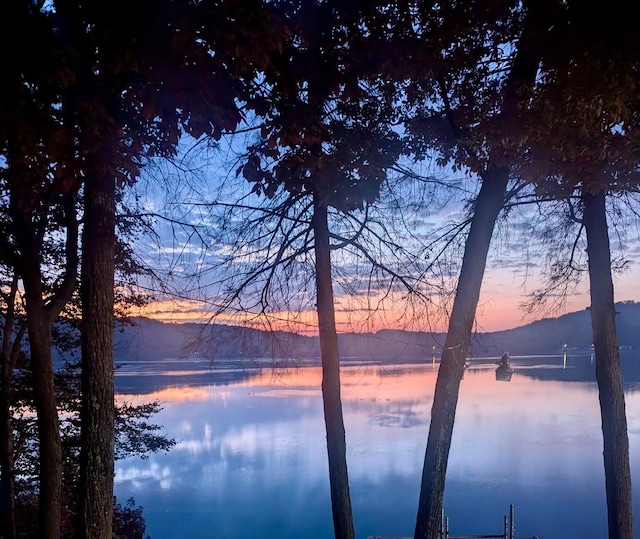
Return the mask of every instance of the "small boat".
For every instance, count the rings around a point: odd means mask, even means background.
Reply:
[[[505,352],[502,357],[500,361],[496,362],[499,365],[495,372],[497,381],[504,381],[509,382],[511,379],[513,374],[513,370],[510,366],[510,356],[508,352]]]

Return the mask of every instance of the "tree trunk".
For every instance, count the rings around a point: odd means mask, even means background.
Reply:
[[[322,382],[322,390],[326,430],[330,486],[335,539],[355,539],[349,488],[346,455],[346,444],[341,401],[339,353],[336,328],[332,284],[327,205],[315,203],[313,219],[313,225],[315,241],[317,306],[323,377]]]
[[[465,251],[437,379],[422,477],[414,539],[437,539],[440,526],[448,456],[451,444],[460,383],[462,378],[489,248],[497,217],[504,204],[510,169],[508,165],[492,166],[492,158],[482,177],[482,185],[477,198],[470,231],[465,244]],[[520,40],[512,66],[506,82],[500,114],[511,121],[516,121],[520,108],[526,101],[529,87],[534,83],[538,70],[540,54],[540,36],[548,30],[545,22],[546,2],[524,2],[525,18]],[[499,145],[495,152],[500,162],[505,163]]]
[[[629,445],[618,340],[616,331],[614,293],[611,269],[610,248],[605,207],[605,192],[596,195],[583,194],[584,225],[586,230],[591,302],[591,316],[597,380],[598,385],[604,446],[604,461],[606,484],[609,539],[632,539],[633,535],[631,480],[629,458]]]
[[[11,423],[11,411],[9,397],[11,377],[6,370],[3,362],[2,369],[2,378],[0,382],[0,536],[4,539],[15,539],[16,535],[15,522],[15,479],[13,445],[13,433]]]
[[[440,526],[447,464],[453,431],[460,383],[462,379],[489,248],[497,216],[503,206],[509,171],[505,168],[496,168],[487,173],[477,198],[475,210],[466,244],[460,275],[436,383],[427,446],[424,463],[414,539],[437,539]]]
[[[4,315],[4,322],[2,348],[2,363],[0,367],[0,536],[4,539],[15,539],[16,535],[15,520],[15,477],[14,460],[13,431],[11,423],[11,416],[10,395],[12,375],[14,366],[14,351],[17,355],[16,345],[19,346],[22,340],[23,330],[14,335],[15,319],[15,304],[18,285],[18,276],[14,275],[9,293],[7,297],[7,309]]]
[[[25,292],[25,306],[28,338],[34,385],[34,400],[37,416],[39,443],[39,539],[61,539],[62,487],[62,450],[52,362],[52,329],[54,321],[70,298],[77,281],[77,225],[73,193],[63,201],[67,232],[65,251],[65,271],[56,292],[45,299],[41,262],[43,255],[43,238],[45,234],[46,219],[38,218],[29,206],[24,204],[13,192],[10,206],[14,231],[21,255],[19,265]]]
[[[34,382],[34,398],[38,419],[40,480],[39,485],[39,536],[43,539],[61,539],[62,482],[62,451],[53,373],[51,346],[51,322],[42,307],[39,292],[29,306],[30,292],[25,280],[27,304],[27,320],[30,351]]]
[[[44,306],[41,277],[40,254],[37,242],[32,241],[36,234],[26,233],[23,242],[25,264],[22,278],[25,290],[27,330],[34,387],[34,401],[37,417],[39,444],[39,536],[43,539],[61,539],[62,487],[62,450],[51,352],[53,319]]]
[[[115,183],[113,178],[104,175],[86,180],[85,185],[85,221],[83,236],[81,284],[82,318],[81,344],[82,350],[82,376],[81,438],[79,510],[80,516],[79,536],[83,539],[106,539],[112,536],[113,483],[114,469],[114,422],[115,418],[114,395],[114,366],[113,359],[115,240]]]

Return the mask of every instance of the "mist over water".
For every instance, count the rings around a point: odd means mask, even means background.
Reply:
[[[147,460],[127,459],[116,463],[116,494],[121,502],[132,495],[143,508],[151,539],[196,538],[331,538],[332,530],[324,424],[320,390],[321,374],[318,366],[282,370],[225,364],[212,369],[204,362],[180,363],[179,371],[167,361],[122,367],[118,372],[119,399],[138,402],[160,399],[166,407],[155,419],[179,442],[169,454],[151,455]],[[596,382],[589,380],[594,368],[588,355],[571,357],[563,369],[563,357],[513,358],[514,375],[509,383],[496,381],[493,361],[472,361],[462,383],[445,491],[445,507],[454,534],[499,534],[510,503],[515,505],[516,535],[537,535],[546,539],[573,537],[598,538],[607,536],[602,444]],[[357,535],[413,535],[421,472],[437,368],[429,364],[378,365],[355,361],[342,369],[344,407],[350,484]],[[627,357],[627,403],[636,514],[640,516],[640,395],[634,370],[640,358]]]

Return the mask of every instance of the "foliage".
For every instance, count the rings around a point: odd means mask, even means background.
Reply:
[[[279,7],[291,33],[274,59],[275,69],[265,69],[261,84],[253,90],[260,105],[255,111],[263,118],[260,128],[260,139],[248,148],[247,160],[237,171],[253,184],[253,192],[272,198],[280,188],[292,194],[301,193],[317,194],[321,202],[345,212],[373,202],[377,197],[388,168],[395,162],[400,151],[399,135],[393,128],[395,102],[387,94],[393,88],[379,78],[377,65],[366,62],[371,39],[360,23],[372,7],[361,6],[357,9],[311,1],[294,0],[280,3]]]
[[[18,505],[23,513],[37,501],[38,469],[38,460],[39,447],[36,420],[33,409],[30,369],[24,364],[16,373],[13,386],[14,432],[16,460],[17,492]],[[60,418],[63,449],[63,493],[64,497],[63,512],[68,515],[64,520],[66,527],[72,527],[75,510],[80,447],[79,394],[79,378],[78,365],[68,364],[55,375]],[[146,458],[151,452],[168,451],[176,442],[159,433],[162,427],[148,420],[161,409],[160,403],[156,401],[139,405],[120,403],[116,408],[116,458],[135,456]],[[128,504],[119,516],[124,524],[140,521],[141,512]],[[141,529],[134,526],[133,530]]]
[[[152,453],[163,451],[169,451],[176,443],[174,439],[170,439],[160,433],[162,426],[147,421],[161,410],[161,403],[156,401],[139,405],[135,405],[125,402],[116,405],[116,459],[120,459],[135,456],[145,459]]]
[[[145,535],[146,525],[143,514],[143,508],[136,505],[134,498],[129,498],[125,505],[119,504],[114,496],[113,505],[113,539],[150,539],[149,535]],[[37,516],[38,496],[34,492],[21,494],[18,500],[16,515],[20,539],[37,539]],[[65,509],[63,520],[63,537],[74,537],[73,515]]]
[[[22,276],[26,289],[52,320],[63,307],[77,315],[77,305],[67,303],[76,286],[78,229],[80,217],[83,180],[97,176],[112,178],[122,187],[135,182],[149,159],[175,157],[181,135],[219,140],[245,120],[255,135],[234,170],[249,182],[250,192],[224,216],[212,239],[241,249],[218,250],[220,266],[228,263],[238,270],[224,284],[231,288],[220,310],[231,308],[263,313],[276,306],[296,307],[310,286],[300,268],[312,262],[313,239],[310,228],[314,207],[331,207],[331,247],[342,251],[339,288],[369,298],[372,278],[386,274],[381,296],[390,297],[401,285],[413,293],[431,266],[414,253],[403,266],[404,249],[384,212],[375,213],[391,171],[403,154],[419,160],[427,156],[486,180],[496,166],[535,185],[534,197],[567,201],[563,231],[575,226],[575,194],[638,190],[640,134],[636,51],[640,45],[630,2],[593,6],[579,0],[532,2],[352,2],[303,0],[192,2],[188,0],[143,0],[133,8],[122,0],[113,3],[33,2],[23,0],[0,8],[15,31],[0,36],[0,83],[5,91],[0,109],[0,258],[1,267]],[[122,411],[132,422],[118,420],[123,451],[138,452],[169,446],[147,420],[158,405],[136,408],[124,403]],[[77,444],[77,389],[64,373],[58,379],[65,437],[65,467],[73,468]],[[21,434],[16,441],[24,459],[38,450],[30,409],[32,397],[23,382],[14,392],[19,401]],[[579,240],[556,251],[568,255],[568,266],[551,259],[549,291],[561,292],[572,285]],[[523,42],[540,71],[531,85],[509,79]],[[141,270],[124,241],[117,256],[127,275]],[[455,239],[466,221],[439,247],[440,238],[426,242],[436,260]],[[70,334],[54,326],[54,339],[63,347],[71,347]],[[37,462],[30,457],[20,464],[27,478],[37,473]],[[134,290],[133,283],[125,277],[122,292]],[[369,269],[370,280],[362,278],[363,259]],[[416,212],[429,213],[424,201]]]
[[[114,503],[113,512],[114,516],[113,529],[114,539],[150,539],[148,535],[145,536],[146,525],[142,513],[143,508],[135,505],[135,499],[129,498],[124,506],[117,502],[114,497]]]
[[[151,453],[170,450],[176,442],[159,433],[162,427],[149,421],[151,417],[161,410],[161,405],[158,401],[135,405],[125,402],[116,404],[116,455],[118,459],[134,456],[145,458]],[[37,453],[39,449],[31,397],[31,371],[26,365],[16,373],[13,391],[15,397],[14,408],[16,412],[16,470],[26,490],[34,489],[37,479]],[[80,402],[79,383],[79,364],[66,364],[64,368],[56,373],[56,385],[66,466],[66,477],[70,484],[77,480],[76,470],[80,441],[80,422],[78,417]]]
[[[551,28],[541,64],[540,82],[533,97],[530,116],[520,128],[531,151],[524,170],[528,178],[538,183],[540,192],[554,190],[557,194],[569,196],[577,186],[587,192],[596,193],[602,188],[614,190],[637,190],[640,179],[638,164],[640,141],[640,95],[637,75],[640,68],[637,57],[633,52],[640,44],[640,37],[630,18],[634,7],[630,2],[616,2],[607,6],[574,1],[560,4],[549,23]]]

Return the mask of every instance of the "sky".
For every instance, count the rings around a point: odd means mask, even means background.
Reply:
[[[566,298],[563,306],[540,312],[526,313],[520,305],[528,299],[526,289],[517,276],[507,270],[494,269],[486,272],[476,315],[476,330],[486,332],[497,331],[521,326],[542,318],[559,316],[566,313],[586,309],[590,304],[588,288],[586,284],[581,285],[577,291]],[[182,299],[168,299],[161,301],[156,301],[144,308],[137,309],[134,314],[146,316],[167,322],[177,323],[192,322],[243,323],[252,324],[252,317],[231,313],[212,317],[208,303],[195,300],[191,301]],[[401,304],[397,310],[386,314],[383,321],[373,324],[367,323],[366,316],[360,313],[338,311],[336,318],[339,330],[344,332],[357,331],[375,331],[385,328],[390,328],[432,331],[446,331],[445,323],[431,323],[425,316],[423,320],[406,320],[407,309]],[[640,277],[635,263],[632,269],[614,277],[616,301],[640,301]],[[308,310],[294,315],[299,323],[285,323],[292,315],[286,312],[274,311],[271,319],[278,328],[291,329],[303,333],[316,333],[316,312]],[[348,298],[339,298],[343,301]]]
[[[163,162],[151,167],[132,193],[147,210],[171,219],[156,218],[153,237],[142,236],[135,246],[139,257],[163,279],[169,293],[134,313],[169,322],[217,322],[315,333],[317,328],[313,280],[308,261],[294,265],[291,274],[275,277],[274,293],[268,299],[267,317],[255,315],[255,299],[262,293],[264,280],[249,288],[243,298],[224,313],[217,313],[225,287],[237,285],[245,270],[257,261],[278,251],[277,240],[269,252],[264,243],[252,243],[260,232],[255,211],[230,209],[226,203],[241,200],[246,207],[264,202],[250,193],[250,184],[235,174],[238,152],[234,145],[208,147],[184,146],[179,168]],[[512,328],[543,318],[584,309],[590,305],[587,272],[580,273],[580,283],[563,298],[552,295],[546,308],[527,313],[522,307],[542,285],[550,261],[566,259],[575,232],[558,229],[558,210],[551,207],[542,210],[526,205],[514,208],[500,220],[495,230],[476,316],[476,331],[494,331]],[[446,332],[447,315],[459,270],[464,236],[459,236],[442,260],[415,285],[427,303],[408,299],[405,288],[395,286],[387,290],[388,278],[370,282],[371,266],[348,250],[333,252],[336,319],[339,331],[375,331],[387,328]],[[385,226],[372,229],[377,235],[385,232],[408,253],[380,247],[393,270],[414,277],[452,236],[434,243],[433,239],[465,216],[464,202],[479,188],[474,178],[441,169],[422,164],[421,172],[457,186],[450,192],[428,192],[422,204],[414,204],[426,193],[413,187],[404,191],[396,185],[382,196],[371,216]],[[636,216],[611,212],[619,226],[610,232],[613,256],[625,260],[624,270],[614,275],[616,301],[640,300],[640,231]],[[392,211],[385,201],[391,198],[415,205],[404,211],[402,220],[391,220]],[[355,226],[340,216],[332,222],[333,230],[349,232]],[[577,258],[586,264],[585,244],[577,242]],[[213,201],[223,204],[206,206]],[[538,239],[545,232],[547,240]],[[247,314],[239,307],[249,307]],[[234,236],[240,230],[244,236]]]
[[[516,277],[506,271],[494,271],[485,275],[477,316],[478,324],[484,331],[496,331],[520,326],[545,317],[555,317],[567,313],[586,309],[590,304],[589,292],[587,284],[583,283],[576,292],[567,297],[564,306],[556,310],[552,309],[547,312],[538,312],[528,314],[519,306],[529,298]],[[640,301],[640,277],[636,264],[626,274],[614,276],[614,289],[616,301]]]

